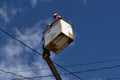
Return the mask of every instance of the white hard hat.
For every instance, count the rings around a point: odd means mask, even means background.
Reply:
[[[59,14],[55,13],[52,15],[55,16]]]

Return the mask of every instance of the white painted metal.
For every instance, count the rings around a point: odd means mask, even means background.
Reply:
[[[72,27],[72,25],[71,25],[62,19],[56,21],[52,24],[51,28],[47,29],[44,33],[44,47],[56,53],[58,53],[64,49],[66,47],[73,41],[74,37]]]
[[[61,32],[62,32],[69,37],[71,37],[72,39],[73,35],[72,37],[68,34],[70,34],[74,35],[73,34],[72,26],[64,21],[62,20],[60,20],[61,26]]]

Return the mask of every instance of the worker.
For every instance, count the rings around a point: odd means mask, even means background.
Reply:
[[[62,17],[56,13],[54,15],[53,13],[53,18],[56,20],[63,18]]]
[[[49,24],[46,25],[48,26],[46,26],[48,30],[51,26],[50,22]]]
[[[49,22],[46,26],[46,30],[50,28],[51,26],[51,24]],[[42,38],[43,43],[45,43],[44,40],[44,36]],[[43,33],[44,34],[45,30]],[[44,48],[44,45],[43,46]]]

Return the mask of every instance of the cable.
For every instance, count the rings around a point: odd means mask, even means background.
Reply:
[[[69,67],[80,66],[93,64],[104,63],[117,61],[120,61],[120,59],[113,59],[111,60],[99,61],[86,63],[79,64],[75,64],[63,66],[61,67]],[[50,68],[43,68],[41,69],[32,69],[28,70],[16,71],[12,71],[15,72],[25,72],[38,70],[45,70]],[[55,67],[58,68],[60,67]],[[1,72],[0,74],[2,74]]]
[[[23,42],[18,39],[4,30],[1,28],[0,27],[0,31],[1,31],[7,35],[20,43],[28,48],[32,50],[38,54],[42,56],[42,54],[41,54],[37,51]]]
[[[54,64],[55,64],[64,70],[73,75],[77,78],[81,80],[84,80],[72,72],[68,70],[62,66],[54,62]]]
[[[18,39],[4,30],[1,28],[0,27],[0,31],[1,31],[10,37],[14,39],[23,45],[27,47],[32,50],[38,54],[42,56],[42,54],[37,51],[23,42]],[[68,72],[73,75],[80,80],[81,80],[81,78],[75,74],[68,70],[64,68],[58,64],[54,62],[52,62],[64,70]]]
[[[117,66],[104,67],[103,68],[91,69],[81,71],[77,71],[71,73],[82,73],[97,71],[104,70],[116,68],[120,68],[120,65],[115,65]],[[44,75],[46,76],[42,76],[30,77],[28,78],[37,78],[50,77],[54,75]],[[72,74],[70,73],[63,73],[61,74],[59,75],[67,75]],[[26,79],[24,78],[18,78],[21,79]],[[120,79],[120,78],[114,78],[116,79]],[[106,80],[110,80],[112,79],[108,79]]]
[[[0,71],[5,73],[13,75],[19,77],[28,79],[33,80],[32,78],[27,78],[21,75],[15,74],[17,73],[10,72],[3,70],[0,69]]]
[[[120,78],[108,78],[110,79],[106,79],[109,80],[120,80]]]
[[[41,78],[45,77],[43,78],[48,77],[52,77],[54,75],[44,75],[46,76],[42,76],[30,77],[29,78],[33,78],[33,79],[37,78]],[[17,79],[12,79],[15,80],[23,80],[28,78],[16,78]]]
[[[95,71],[104,70],[115,68],[120,68],[120,65],[116,65],[116,66],[104,67],[102,68],[92,69],[81,71],[77,71],[72,73],[80,73],[91,72]]]
[[[26,72],[38,70],[45,70],[50,68],[44,68],[42,69],[32,69],[28,70],[16,71],[11,71],[15,73]],[[5,73],[0,73],[0,74],[4,74]]]
[[[80,64],[76,64],[64,66],[65,67],[69,67],[78,66],[82,66],[92,64],[105,63],[111,62],[120,61],[120,59],[113,59],[109,60],[99,61],[94,62],[84,63]]]
[[[24,76],[16,74],[12,72],[10,72],[3,70],[0,69],[0,71],[8,74],[12,74],[12,75],[20,77],[24,77]]]

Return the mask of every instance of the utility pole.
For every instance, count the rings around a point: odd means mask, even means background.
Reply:
[[[47,49],[43,47],[43,55],[42,56],[43,58],[47,63],[52,72],[56,79],[57,80],[62,80],[55,67],[51,60],[50,55],[50,51]]]

